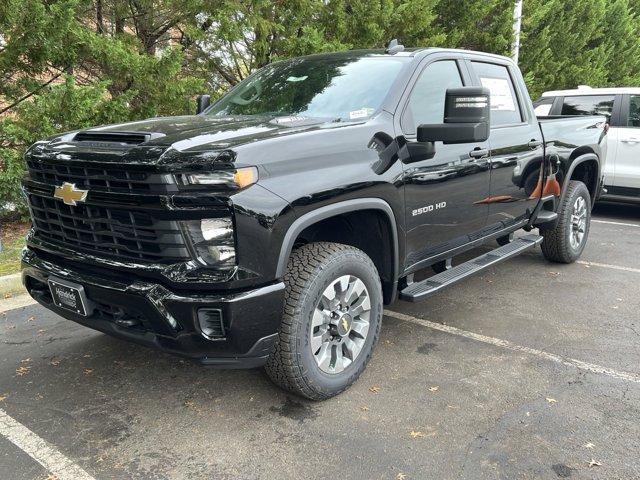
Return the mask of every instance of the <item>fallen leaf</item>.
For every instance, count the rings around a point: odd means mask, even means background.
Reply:
[[[592,449],[596,446],[593,443],[589,442],[582,446],[585,448],[590,449]]]
[[[548,403],[557,403],[557,400],[556,399],[547,397],[546,399]]]
[[[13,295],[11,293],[7,293],[5,294],[4,295],[4,299],[8,299],[12,298]]]
[[[31,316],[29,317],[28,317],[27,321],[30,322],[34,321],[35,320],[35,316]]]
[[[396,475],[396,480],[405,480],[407,479],[407,475],[404,473],[401,472]]]
[[[601,463],[597,461],[592,458],[589,463],[589,466],[590,468],[596,466],[602,466],[602,463]]]
[[[93,369],[87,368],[84,369],[84,374],[87,375],[91,375],[93,371]]]
[[[622,302],[624,300],[622,298],[618,298],[616,299],[618,302]]]
[[[412,430],[410,433],[410,436],[415,439],[416,438],[424,438],[425,436],[425,434],[424,433],[420,431],[416,431]]]
[[[431,392],[435,392],[439,390],[439,387],[437,386],[432,386],[431,388],[430,386],[428,390]]]
[[[53,474],[49,474],[46,480],[59,480],[59,477],[57,475]]]
[[[369,391],[373,393],[379,393],[380,389],[380,387],[378,386],[373,386],[369,388]]]
[[[7,395],[0,395],[0,402],[4,401],[7,397]]]
[[[61,361],[56,359],[52,359],[51,361],[50,359],[50,364],[55,367],[59,365]]]
[[[548,274],[552,276],[559,276],[560,274],[560,272],[553,271],[549,271]]]
[[[194,402],[190,400],[185,400],[184,402],[184,406],[189,407],[187,408],[195,406],[195,402]]]
[[[370,410],[368,406],[362,406],[361,409],[363,411],[368,411]]]
[[[17,327],[14,325],[9,325],[5,328],[10,329],[14,329]]]
[[[31,361],[31,359],[30,358],[26,358],[26,359],[21,360],[21,363],[27,363]]]
[[[37,334],[41,335],[47,332],[46,331],[45,329],[41,329],[37,331]]]
[[[19,376],[23,376],[30,372],[30,367],[28,366],[22,366],[17,369],[16,370],[16,374]]]

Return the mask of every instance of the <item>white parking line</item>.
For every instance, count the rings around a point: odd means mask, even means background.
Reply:
[[[593,373],[605,375],[622,380],[636,383],[640,383],[640,376],[635,374],[604,367],[540,350],[515,344],[509,341],[483,335],[459,329],[454,327],[433,322],[397,312],[387,310],[383,311],[386,316],[413,323],[436,330],[476,341],[495,346],[517,352],[531,355],[561,364],[573,367]]]
[[[41,438],[31,431],[26,427],[9,416],[4,410],[0,409],[0,434],[26,453],[59,480],[95,480],[94,478]]]
[[[621,266],[616,265],[604,264],[596,262],[584,261],[577,261],[576,263],[587,266],[591,267],[591,266],[616,270],[636,273],[640,273],[640,269],[636,268]]]
[[[614,225],[621,226],[633,227],[640,228],[640,224],[627,223],[623,222],[607,221],[604,220],[592,219],[593,224],[594,223],[598,223]]]

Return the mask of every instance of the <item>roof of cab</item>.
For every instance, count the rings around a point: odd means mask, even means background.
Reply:
[[[436,47],[413,47],[406,48],[402,51],[394,53],[389,53],[384,49],[372,49],[350,50],[334,52],[329,52],[313,54],[305,56],[321,59],[324,58],[347,58],[370,57],[422,57],[428,54],[442,52],[482,55],[487,57],[512,61],[508,57],[477,51],[457,49],[451,49]]]
[[[549,91],[543,93],[542,97],[575,96],[606,95],[627,94],[640,95],[640,88],[634,87],[599,88],[593,88],[589,86],[581,85],[576,89]]]

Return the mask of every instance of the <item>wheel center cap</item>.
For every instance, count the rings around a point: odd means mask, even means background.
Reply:
[[[346,314],[340,317],[337,323],[337,332],[342,338],[348,335],[351,329],[352,319],[350,315]]]

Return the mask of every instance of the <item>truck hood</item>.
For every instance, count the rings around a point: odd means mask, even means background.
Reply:
[[[234,148],[244,144],[324,128],[335,128],[341,125],[326,120],[292,116],[286,117],[247,116],[243,117],[217,117],[201,115],[165,117],[93,128],[64,134],[36,143],[28,152],[34,158],[46,158],[68,161],[92,161],[103,163],[141,164],[147,167],[153,165],[164,171],[191,168],[211,167],[215,161],[227,164],[235,158]]]

